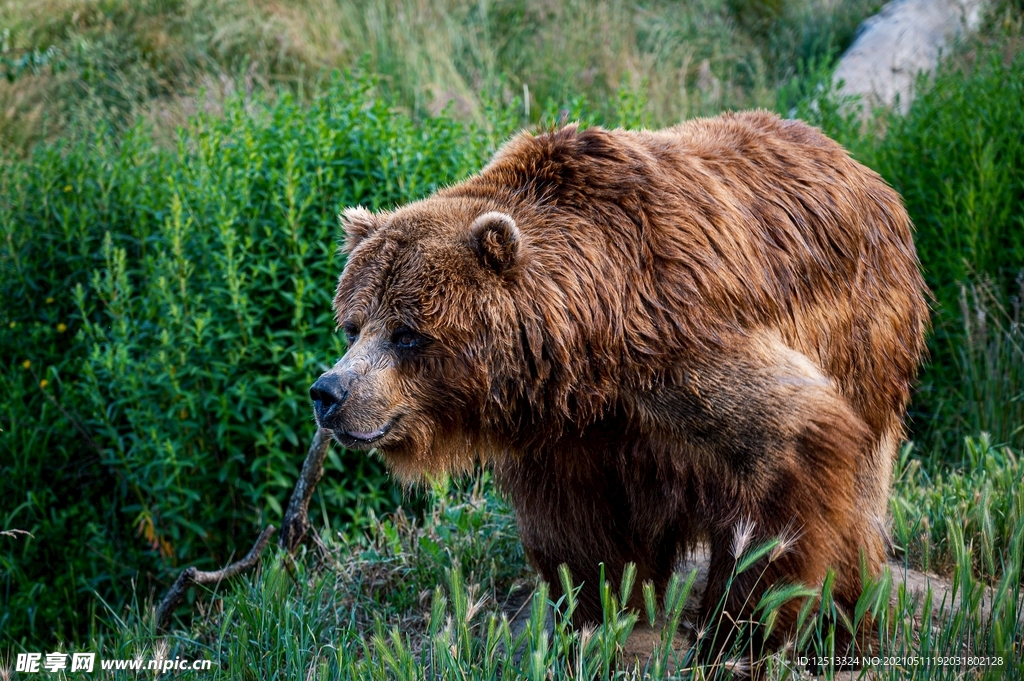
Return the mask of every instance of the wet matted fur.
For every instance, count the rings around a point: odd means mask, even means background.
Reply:
[[[779,581],[819,585],[830,566],[836,570],[836,602],[851,609],[861,591],[861,560],[872,573],[884,563],[884,520],[894,456],[903,435],[904,412],[922,351],[928,312],[908,217],[896,192],[816,129],[760,111],[692,121],[666,130],[637,132],[569,126],[546,134],[515,136],[477,176],[392,212],[344,211],[347,263],[337,288],[335,314],[352,342],[346,356],[315,385],[317,419],[348,447],[376,448],[401,480],[466,470],[479,460],[491,466],[514,506],[524,546],[536,569],[558,590],[557,567],[564,562],[583,586],[578,617],[599,621],[598,563],[615,583],[628,561],[637,564],[639,578],[664,587],[680,551],[704,539],[712,548],[705,617],[723,600],[731,618],[747,615],[762,589]],[[734,536],[751,527],[754,539],[784,535],[789,549],[726,586],[734,565]],[[790,604],[783,612],[772,643],[788,633],[799,604]]]

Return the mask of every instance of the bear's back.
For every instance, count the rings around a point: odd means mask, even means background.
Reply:
[[[891,429],[902,416],[921,351],[927,311],[909,219],[898,195],[877,174],[852,159],[843,148],[812,127],[762,111],[693,120],[659,132],[565,128],[537,136],[522,134],[504,146],[481,174],[440,194],[451,196],[487,197],[515,217],[533,253],[531,276],[537,280],[555,278],[561,288],[583,291],[580,307],[589,307],[587,327],[602,319],[608,327],[601,336],[621,341],[621,351],[667,360],[733,333],[751,333],[766,327],[779,332],[786,344],[813,359],[851,401],[877,436]]]
[[[921,354],[928,312],[908,216],[897,193],[875,172],[854,161],[841,146],[803,122],[784,120],[762,111],[691,121],[662,132],[630,134],[653,155],[674,157],[664,166],[671,175],[664,187],[679,186],[681,204],[701,203],[700,216],[687,209],[667,226],[666,241],[687,249],[699,242],[711,259],[708,269],[716,273],[713,290],[733,290],[736,297],[753,296],[739,306],[759,314],[745,324],[767,324],[780,330],[787,344],[817,361],[824,371],[835,379],[877,434],[891,427],[893,414],[901,416]]]

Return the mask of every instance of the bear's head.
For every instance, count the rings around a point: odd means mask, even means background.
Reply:
[[[425,474],[471,467],[486,431],[487,405],[503,401],[500,375],[512,373],[519,332],[513,282],[521,271],[526,248],[515,218],[486,201],[461,197],[434,197],[396,210],[374,214],[362,208],[351,208],[342,213],[347,263],[339,281],[334,302],[337,323],[349,343],[346,354],[314,383],[310,391],[317,425],[332,432],[336,440],[350,449],[376,449],[399,478],[412,482]]]
[[[350,342],[346,355],[311,388],[317,422],[347,448],[376,449],[399,477],[412,482],[425,474],[466,470],[475,462],[511,451],[530,451],[592,423],[615,406],[627,382],[642,390],[653,385],[663,353],[656,329],[671,326],[666,310],[651,305],[636,263],[651,259],[641,238],[647,229],[642,217],[647,201],[641,161],[627,153],[608,131],[569,127],[536,136],[523,133],[506,144],[480,174],[395,211],[376,213],[353,207],[342,214],[347,260],[334,301],[337,323]]]

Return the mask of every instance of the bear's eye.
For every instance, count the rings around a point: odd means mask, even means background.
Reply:
[[[350,346],[354,344],[359,334],[359,327],[355,324],[351,322],[345,322],[342,326],[342,330],[345,336],[346,341]]]
[[[392,333],[391,340],[392,344],[398,348],[407,349],[413,348],[421,345],[423,341],[423,337],[414,331],[406,327],[399,327]]]

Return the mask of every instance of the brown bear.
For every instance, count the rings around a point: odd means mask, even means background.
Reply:
[[[692,121],[659,132],[572,127],[511,139],[478,175],[392,212],[343,211],[347,260],[334,300],[337,322],[348,338],[348,351],[311,389],[317,423],[348,448],[377,450],[395,474],[405,482],[488,464],[514,507],[524,547],[536,570],[557,589],[561,563],[582,586],[578,619],[600,622],[599,563],[615,584],[628,561],[636,564],[637,578],[664,587],[681,552],[705,540],[712,555],[702,610],[706,625],[722,607],[727,621],[747,616],[765,586],[781,582],[819,586],[830,567],[836,571],[835,603],[851,610],[862,590],[862,562],[875,573],[885,560],[885,519],[892,463],[902,437],[904,411],[922,351],[928,311],[909,221],[897,192],[815,128],[763,111]],[[731,582],[738,537],[784,537],[787,547]],[[782,611],[770,643],[779,643],[792,627],[800,603],[792,603]]]

